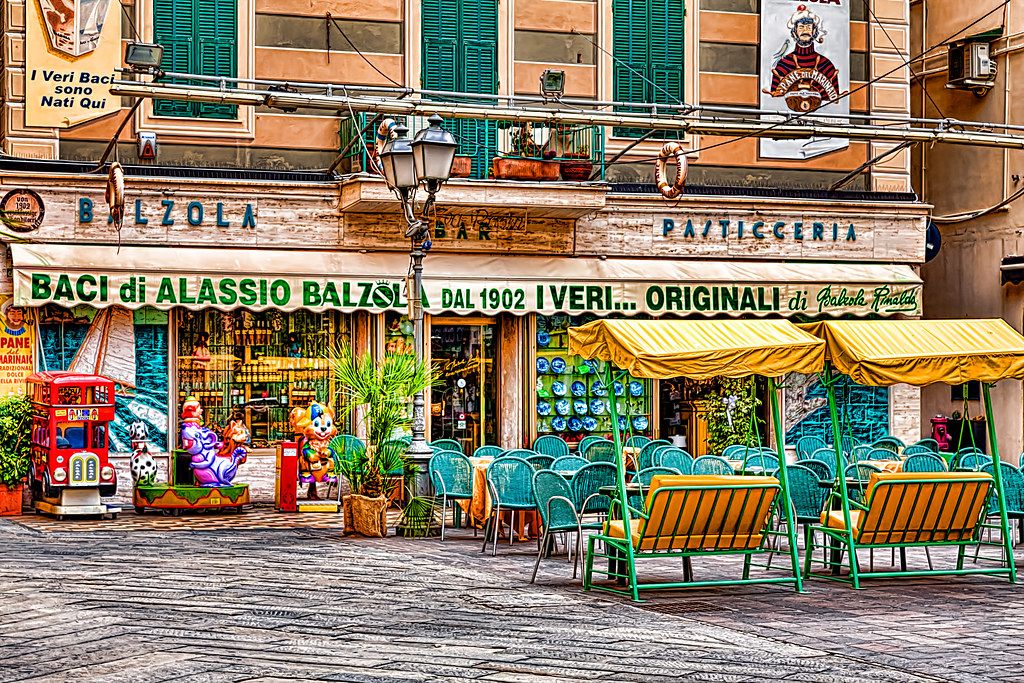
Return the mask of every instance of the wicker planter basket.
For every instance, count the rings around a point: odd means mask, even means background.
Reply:
[[[348,499],[351,509],[352,530],[364,536],[382,538],[387,536],[387,511],[388,501],[386,497],[371,498],[357,494],[351,494]]]

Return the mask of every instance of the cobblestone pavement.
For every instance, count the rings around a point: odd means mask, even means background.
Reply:
[[[466,532],[455,532],[447,541],[345,538],[316,524],[275,529],[258,515],[241,515],[229,526],[215,521],[148,527],[79,522],[72,531],[28,517],[0,522],[0,681],[425,681],[448,680],[526,681],[593,680],[638,681],[698,680],[903,681],[1024,680],[1021,642],[1024,608],[1022,588],[989,578],[876,583],[863,592],[815,580],[804,595],[776,586],[661,593],[639,608],[618,598],[582,592],[563,556],[545,560],[537,585],[528,584],[535,543],[499,546],[497,558],[481,554],[479,542]],[[735,562],[694,562],[701,577],[734,573]],[[676,572],[677,565],[656,566],[655,572]]]

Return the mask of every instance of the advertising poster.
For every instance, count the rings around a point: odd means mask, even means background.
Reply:
[[[35,337],[33,322],[25,308],[13,305],[13,298],[9,295],[0,295],[0,395],[25,394],[25,379],[34,372],[33,356]]]
[[[120,98],[110,95],[110,86],[121,58],[119,1],[115,0],[26,0],[26,122],[28,126],[65,128],[116,112],[120,106]]]
[[[791,116],[811,112],[823,115],[849,113],[850,67],[850,2],[859,0],[762,0],[760,32],[760,108]],[[761,138],[759,142],[761,157],[780,159],[808,159],[847,147],[849,140],[837,138],[817,138],[793,140],[780,140]],[[779,116],[765,115],[764,120],[781,121]],[[846,119],[827,119],[835,123],[845,123]]]

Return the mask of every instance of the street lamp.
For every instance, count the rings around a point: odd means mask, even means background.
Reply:
[[[400,198],[406,225],[405,236],[412,240],[410,253],[412,280],[408,296],[410,317],[413,323],[415,357],[421,363],[426,361],[422,300],[422,282],[423,260],[431,245],[428,217],[440,186],[449,179],[457,145],[453,136],[441,127],[443,120],[435,114],[428,119],[430,126],[419,131],[411,142],[405,136],[409,129],[400,125],[393,128],[379,155],[381,167],[385,180]],[[419,467],[420,474],[416,479],[413,493],[417,496],[430,495],[430,482],[426,475],[427,467],[432,451],[425,441],[425,399],[423,391],[418,391],[413,398],[412,441],[407,452],[409,459]],[[422,182],[428,195],[417,217],[415,205],[415,190]]]

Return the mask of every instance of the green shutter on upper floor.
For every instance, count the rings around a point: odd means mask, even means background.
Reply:
[[[237,75],[237,0],[153,0],[154,41],[165,47],[162,65],[163,70],[214,76],[233,77]],[[154,113],[159,116],[192,117],[226,119],[235,119],[238,107],[231,105],[154,100]],[[174,78],[166,82],[176,82]]]

